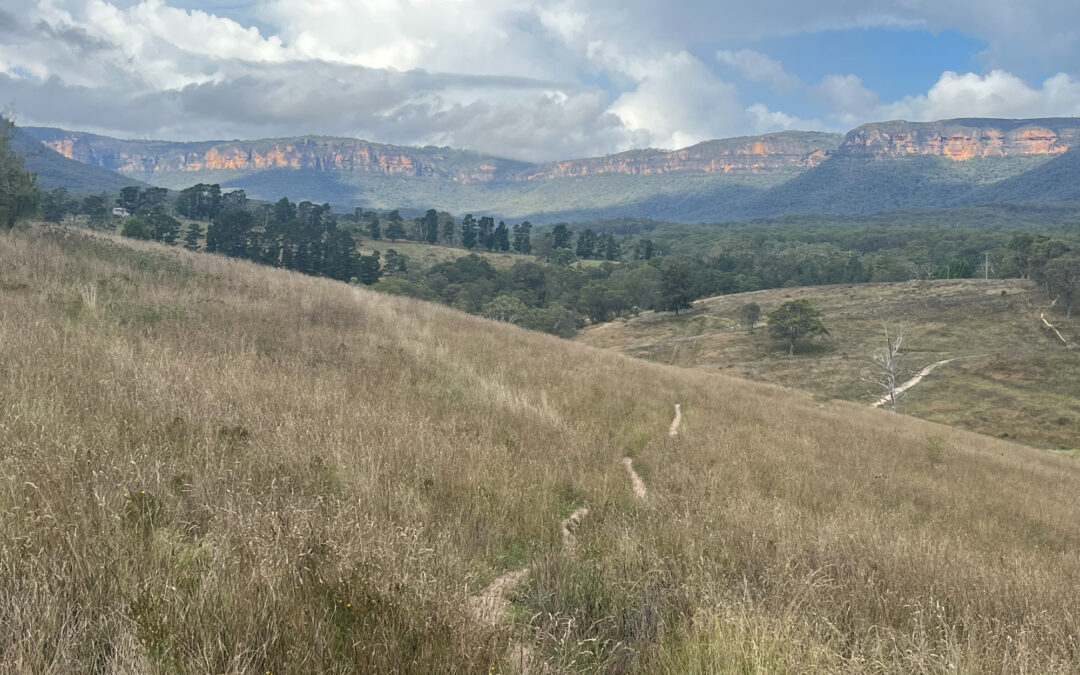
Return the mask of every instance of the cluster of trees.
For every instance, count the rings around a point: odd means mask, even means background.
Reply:
[[[357,250],[358,240],[353,234],[339,226],[329,204],[317,205],[305,200],[297,204],[284,197],[273,205],[254,209],[249,207],[246,196],[241,189],[221,196],[218,202],[218,211],[205,232],[205,250],[317,276],[323,276],[343,281],[356,281],[369,285],[377,282],[382,273],[379,252],[364,256]],[[190,227],[185,245],[194,248],[202,227],[194,222]]]
[[[1042,234],[1024,232],[1015,234],[1009,242],[1009,248],[1015,276],[1034,280],[1046,289],[1048,297],[1055,302],[1059,303],[1069,318],[1080,291],[1080,248],[1065,241]]]
[[[36,183],[36,176],[30,173],[24,168],[22,157],[11,149],[10,140],[14,132],[13,124],[6,117],[0,116],[0,224],[9,230],[20,219],[31,215],[37,211],[41,195]]]
[[[701,295],[694,261],[678,255],[620,262],[608,261],[592,265],[575,266],[553,263],[539,258],[517,261],[507,269],[497,269],[485,258],[472,254],[450,262],[440,263],[425,270],[408,267],[392,270],[387,264],[386,275],[375,287],[379,290],[439,302],[467,311],[562,335],[569,335],[587,320],[596,323],[650,309],[678,312],[691,306],[692,301]]]
[[[478,219],[471,214],[466,214],[458,224],[450,214],[430,209],[423,216],[407,221],[398,210],[392,210],[380,218],[378,211],[356,208],[350,219],[367,236],[374,240],[388,239],[392,242],[399,240],[409,240],[449,246],[459,246],[468,250],[509,251],[526,254],[532,252],[532,224],[526,221],[511,227],[501,220],[496,224],[493,218],[484,215]]]

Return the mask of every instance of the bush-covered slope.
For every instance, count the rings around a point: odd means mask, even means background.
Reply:
[[[963,198],[963,203],[984,203],[997,201],[1056,202],[1080,200],[1080,150],[1072,149],[1024,173],[981,188]]]
[[[75,194],[90,194],[104,191],[115,192],[124,187],[134,185],[149,187],[145,183],[134,178],[122,175],[110,170],[69,159],[43,145],[35,138],[23,130],[16,128],[11,143],[12,148],[24,156],[26,169],[37,174],[39,186],[46,190],[63,187]]]
[[[642,362],[421,303],[239,262],[54,229],[0,234],[0,626],[0,671],[75,672],[483,672],[511,670],[523,644],[554,670],[712,673],[726,670],[1067,671],[1080,659],[1077,603],[1080,469],[1066,458],[851,404],[818,405],[803,395],[770,386]],[[480,590],[505,569],[522,571],[506,585],[512,611],[494,622],[475,610]],[[647,485],[647,501],[636,500],[622,459],[628,455]],[[578,507],[587,507],[567,546],[560,522]],[[681,434],[670,439],[666,431],[676,401],[683,407]]]

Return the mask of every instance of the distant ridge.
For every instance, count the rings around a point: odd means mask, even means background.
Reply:
[[[886,121],[862,125],[846,134],[794,131],[708,141],[680,150],[639,149],[605,156],[534,164],[449,148],[395,146],[348,138],[310,136],[249,141],[178,142],[127,140],[50,128],[26,128],[26,132],[64,157],[155,185],[178,189],[203,181],[246,190],[251,197],[274,200],[282,196],[331,203],[340,208],[437,208],[455,213],[482,212],[508,218],[528,218],[536,222],[593,218],[644,217],[687,222],[735,220],[795,213],[847,214],[1006,201],[1068,202],[1080,198],[1075,185],[1080,163],[1069,151],[1080,138],[1080,118],[1054,118],[1013,120],[968,118],[933,122]]]
[[[80,162],[66,157],[45,146],[26,130],[16,127],[11,142],[12,149],[23,155],[26,168],[38,176],[38,185],[47,190],[63,187],[74,193],[85,194],[107,191],[117,191],[123,187],[133,185],[148,187],[146,183],[104,168]]]

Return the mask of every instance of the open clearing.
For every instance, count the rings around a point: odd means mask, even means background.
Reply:
[[[905,380],[935,362],[959,359],[940,366],[912,389],[899,405],[900,412],[1046,448],[1072,450],[1080,443],[1080,356],[1044,327],[1040,315],[1048,304],[1044,292],[1031,282],[1016,280],[953,280],[778,289],[703,299],[678,316],[654,312],[588,328],[577,338],[582,342],[651,360],[796,387],[813,393],[819,400],[839,399],[870,404],[884,394],[863,380],[876,372],[867,359],[884,341],[882,325],[905,326]],[[758,325],[752,334],[740,325],[738,308],[753,301],[765,312],[788,299],[805,297],[821,310],[831,335],[792,357],[768,338],[766,325]],[[1072,344],[1080,335],[1080,322],[1055,315],[1052,322]]]

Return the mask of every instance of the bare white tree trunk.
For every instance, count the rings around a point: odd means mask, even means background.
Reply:
[[[896,412],[898,404],[906,393],[898,390],[902,362],[905,355],[900,351],[903,343],[904,335],[904,329],[901,325],[894,338],[890,333],[888,326],[883,326],[885,347],[873,354],[872,360],[878,368],[878,376],[866,380],[885,393],[880,397],[887,400],[893,413]]]

